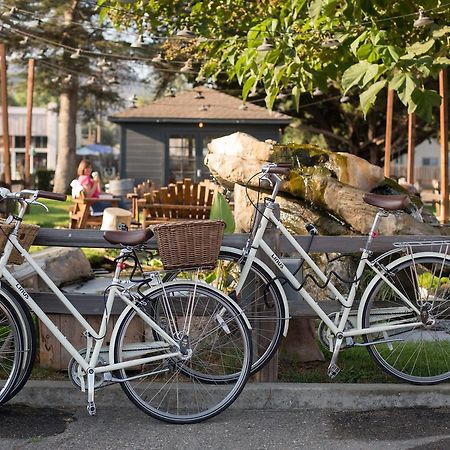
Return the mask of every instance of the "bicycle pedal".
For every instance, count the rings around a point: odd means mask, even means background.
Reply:
[[[329,378],[333,379],[334,378],[338,375],[341,370],[336,364],[332,363],[331,363],[328,368],[328,369],[327,373]]]
[[[90,416],[92,416],[96,415],[96,406],[94,402],[88,402],[87,406],[87,410]]]

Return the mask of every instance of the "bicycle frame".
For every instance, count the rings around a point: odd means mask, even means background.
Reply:
[[[166,341],[169,346],[179,350],[179,344],[149,317],[143,313],[137,305],[121,292],[121,287],[119,277],[121,269],[117,266],[114,274],[113,283],[107,297],[99,331],[95,331],[92,327],[29,254],[20,244],[17,237],[21,218],[26,208],[22,207],[18,220],[5,246],[3,255],[0,259],[0,273],[50,331],[61,344],[77,362],[86,373],[92,368],[93,374],[113,371],[172,357],[177,357],[181,355],[179,351],[137,359],[119,363],[112,363],[112,351],[110,351],[110,364],[96,367],[104,340],[111,312],[116,296],[122,299],[126,305],[134,309],[140,317]],[[25,289],[14,277],[6,267],[7,262],[14,247],[15,247],[67,309],[70,313],[86,330],[88,342],[93,339],[95,343],[91,357],[87,354],[85,360],[79,352],[56,326]],[[159,284],[153,288],[158,288]]]
[[[402,300],[416,312],[419,318],[421,312],[410,301],[386,276],[384,268],[380,268],[368,259],[371,253],[369,249],[380,219],[387,214],[383,211],[378,212],[376,216],[365,247],[362,252],[356,271],[355,278],[347,298],[343,296],[331,281],[327,281],[326,276],[307,253],[277,218],[274,213],[275,200],[279,187],[276,183],[270,199],[266,199],[266,204],[258,227],[254,235],[250,237],[247,247],[249,251],[244,265],[241,271],[241,276],[235,290],[238,294],[243,287],[258,249],[262,250],[275,264],[294,289],[298,290],[307,303],[324,322],[335,335],[339,334],[343,337],[352,337],[376,332],[406,328],[413,326],[421,326],[423,322],[393,323],[378,327],[363,328],[359,327],[348,330],[345,329],[350,312],[355,299],[361,276],[367,265],[382,279],[399,295]],[[271,221],[310,267],[323,283],[327,283],[327,288],[342,306],[343,311],[337,325],[331,320],[318,303],[307,291],[300,283],[283,263],[280,256],[273,251],[264,239],[264,232]]]

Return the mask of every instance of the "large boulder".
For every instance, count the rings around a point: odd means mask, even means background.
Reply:
[[[382,169],[357,156],[345,153],[336,153],[310,145],[282,145],[271,142],[262,142],[244,133],[238,133],[215,139],[209,145],[205,162],[214,176],[224,185],[235,190],[235,215],[237,222],[236,230],[241,232],[248,231],[251,216],[253,209],[250,203],[255,201],[257,196],[251,189],[258,187],[259,179],[253,176],[261,170],[261,166],[268,161],[281,162],[291,162],[294,168],[284,182],[278,199],[281,209],[282,219],[291,231],[297,234],[304,233],[304,222],[313,222],[325,234],[368,233],[378,209],[365,203],[363,199],[364,192],[408,193],[400,186],[391,180],[385,180]],[[407,214],[391,215],[380,223],[380,232],[387,235],[404,234],[440,234],[442,230],[424,222],[419,212],[422,205],[418,197],[412,197],[413,202]],[[251,202],[238,186],[249,186]],[[428,217],[430,221],[437,221],[432,217]]]

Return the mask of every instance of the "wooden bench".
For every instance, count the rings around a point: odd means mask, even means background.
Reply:
[[[144,199],[145,194],[151,194],[155,189],[154,185],[152,181],[148,179],[134,187],[133,192],[128,194],[127,193],[127,197],[131,202],[131,207],[132,217],[133,221],[137,224],[139,223],[139,208],[138,201]]]
[[[77,198],[73,199],[74,205],[69,213],[70,217],[69,228],[74,229],[79,229],[91,227],[100,227],[102,223],[102,215],[91,215],[91,206],[97,202],[111,202],[111,206],[117,207],[119,202],[118,198],[111,197],[89,198],[85,196],[84,192],[81,192]]]
[[[138,208],[142,210],[142,227],[145,228],[151,224],[177,220],[197,220],[208,219],[215,191],[202,182],[198,183],[193,183],[191,179],[187,178],[182,181],[177,182],[161,188],[150,193],[144,194],[144,199],[138,200]]]

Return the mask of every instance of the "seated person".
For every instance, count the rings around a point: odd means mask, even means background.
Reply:
[[[78,186],[82,188],[87,198],[100,198],[101,193],[100,180],[97,173],[92,173],[92,164],[84,158],[80,163],[77,170],[78,178]],[[112,206],[111,202],[106,200],[92,203],[92,209],[94,214],[103,213],[104,209]],[[121,208],[127,209],[125,204],[121,199],[118,206]]]

